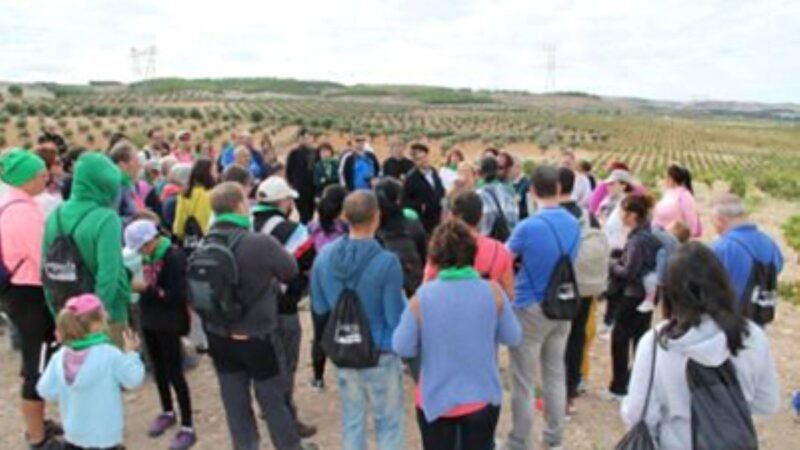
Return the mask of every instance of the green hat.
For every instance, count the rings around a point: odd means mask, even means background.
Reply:
[[[46,165],[44,160],[36,154],[21,148],[14,148],[4,153],[0,159],[0,179],[7,184],[13,186],[18,187],[23,185],[35,177],[41,172],[46,170]]]

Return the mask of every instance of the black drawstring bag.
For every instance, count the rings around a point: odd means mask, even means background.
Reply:
[[[654,330],[653,337],[653,345],[652,354],[651,371],[645,403],[639,422],[625,435],[615,448],[617,450],[657,450],[657,447],[648,427],[645,420],[652,394],[655,376],[656,359],[658,348],[658,333]]]

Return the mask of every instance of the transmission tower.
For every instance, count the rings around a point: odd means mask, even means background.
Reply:
[[[130,56],[132,61],[132,70],[135,78],[146,79],[152,78],[156,72],[156,57],[157,51],[155,46],[151,46],[143,49],[138,49],[134,47],[131,48]],[[142,69],[142,59],[145,59],[144,71]]]
[[[556,49],[555,45],[549,44],[550,45],[545,45],[544,49],[546,53],[546,71],[545,88],[545,92],[555,92],[556,86]]]

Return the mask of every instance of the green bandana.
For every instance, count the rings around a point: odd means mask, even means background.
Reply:
[[[157,246],[154,252],[150,257],[146,258],[149,263],[158,262],[163,260],[166,254],[172,245],[172,241],[167,237],[161,237]]]
[[[418,213],[412,209],[407,208],[403,208],[403,213],[405,219],[417,222],[420,220],[419,217]]]
[[[251,220],[249,216],[245,216],[240,214],[232,213],[225,213],[227,214],[222,214],[216,217],[216,222],[221,223],[226,223],[234,225],[240,228],[243,228],[248,230],[251,229]]]
[[[460,268],[452,268],[441,270],[438,275],[438,279],[445,281],[463,280],[476,279],[480,278],[478,272],[472,267],[462,267]]]
[[[98,332],[87,334],[84,338],[70,341],[67,345],[72,349],[78,351],[84,350],[94,346],[102,344],[111,342],[108,336],[105,331]]]
[[[277,207],[273,205],[265,204],[257,204],[252,208],[252,212],[254,213],[267,212],[278,212],[282,214],[283,212]]]
[[[9,151],[0,158],[0,179],[7,184],[11,186],[18,187],[22,186],[42,172],[46,170],[46,165],[43,159],[36,154],[26,150],[17,148]]]
[[[448,166],[449,169],[455,171],[459,170],[458,169],[458,165],[452,164]]]

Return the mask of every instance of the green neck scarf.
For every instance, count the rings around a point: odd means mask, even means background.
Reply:
[[[147,262],[153,263],[154,262],[159,262],[163,260],[172,245],[172,241],[167,237],[161,237],[161,238],[153,254],[146,258]]]
[[[457,171],[458,169],[458,165],[454,164],[452,164],[447,166],[450,170]]]
[[[216,222],[221,223],[226,223],[234,225],[240,228],[249,230],[251,227],[251,220],[249,216],[247,216],[235,213],[225,213],[227,214],[222,214],[216,217]]]
[[[89,333],[81,339],[74,340],[70,341],[67,345],[72,349],[76,351],[84,350],[94,346],[111,342],[108,336],[104,330],[99,332]]]
[[[121,182],[123,186],[129,187],[133,187],[134,183],[130,176],[125,172],[121,171]]]
[[[268,212],[277,212],[283,214],[282,210],[276,206],[267,204],[258,204],[252,207],[252,209],[253,213]]]
[[[462,267],[460,268],[450,268],[439,271],[438,278],[443,281],[466,280],[472,279],[476,279],[480,278],[478,272],[472,267]]]

